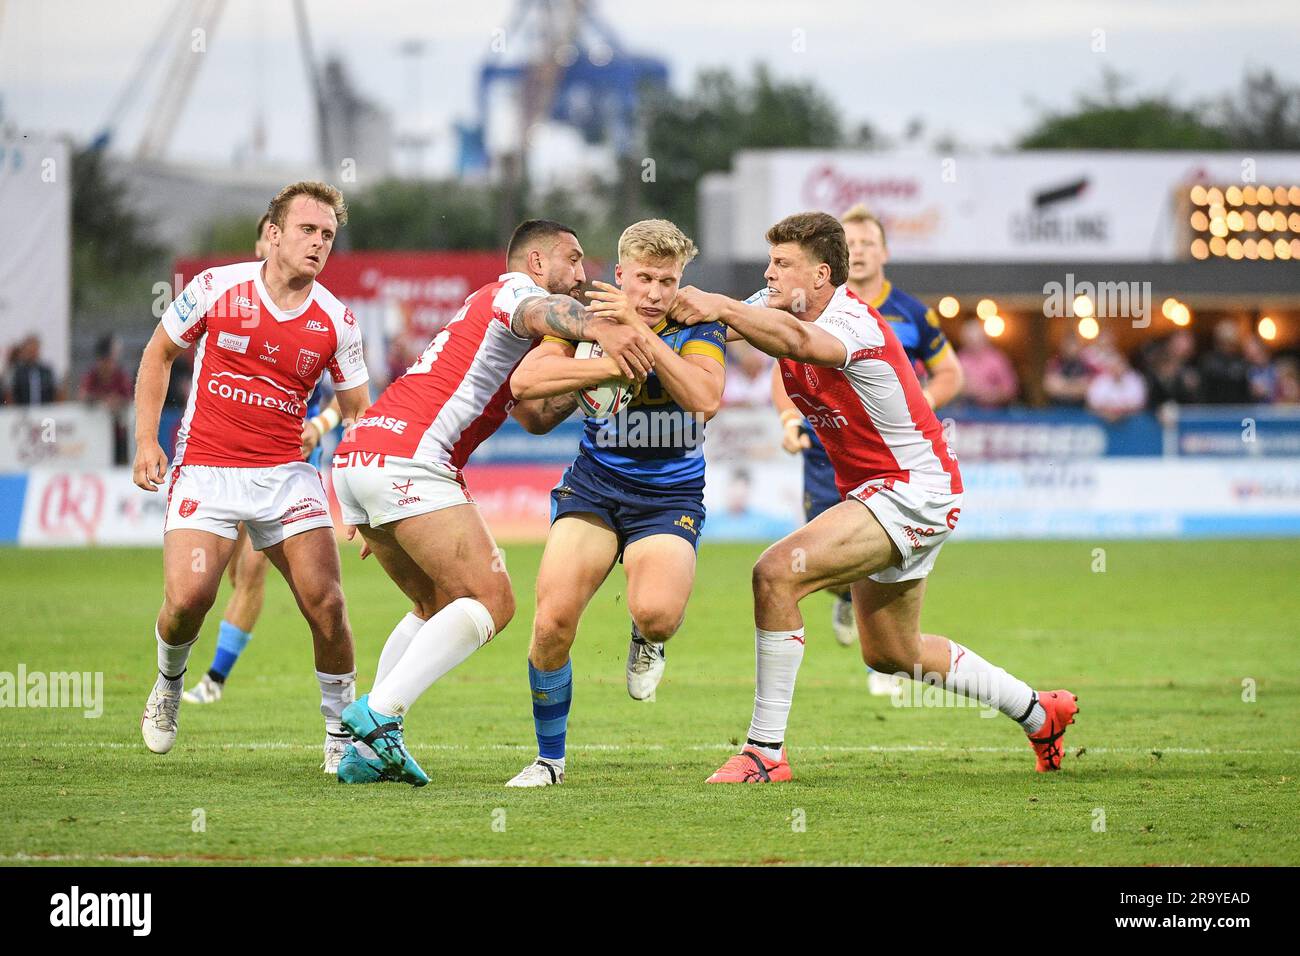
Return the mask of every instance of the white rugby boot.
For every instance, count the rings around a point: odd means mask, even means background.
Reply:
[[[165,754],[171,750],[176,740],[178,728],[178,713],[181,702],[182,685],[180,680],[168,681],[160,674],[157,679],[146,704],[141,721],[142,736],[149,750],[158,754]]]

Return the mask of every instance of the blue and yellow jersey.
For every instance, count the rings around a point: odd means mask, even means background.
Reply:
[[[705,465],[703,452],[704,422],[702,417],[684,410],[675,402],[652,371],[625,409],[607,419],[587,418],[578,456],[579,464],[584,459],[634,485],[654,489],[669,486],[676,490],[703,490]],[[704,355],[725,367],[726,328],[719,322],[686,327],[664,320],[651,330],[681,356]],[[547,336],[547,341],[564,341]]]
[[[875,308],[890,324],[913,363],[920,362],[927,371],[932,371],[936,364],[953,349],[942,330],[937,314],[918,299],[892,287],[889,281],[885,279],[880,295],[868,304]]]

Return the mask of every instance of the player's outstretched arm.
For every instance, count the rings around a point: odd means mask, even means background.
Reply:
[[[156,491],[163,482],[168,463],[166,454],[157,440],[161,413],[173,362],[184,350],[174,342],[160,323],[143,352],[137,376],[135,391],[136,454],[133,469],[133,481],[138,487],[151,492]]]
[[[598,385],[623,376],[618,364],[609,356],[587,359],[574,359],[574,346],[566,342],[546,341],[529,352],[512,374],[510,381],[512,393],[518,401],[551,398],[570,394],[579,389]]]
[[[763,352],[778,358],[788,358],[820,366],[843,367],[847,359],[847,349],[839,339],[810,322],[803,321],[783,310],[747,304],[720,294],[705,292],[692,286],[680,289],[671,311],[672,317],[688,326],[708,321],[719,321],[738,332],[748,341]]]
[[[643,328],[590,315],[580,302],[568,296],[555,294],[527,299],[516,308],[511,325],[512,331],[521,337],[540,338],[549,335],[572,341],[594,341],[617,363],[621,377],[642,381],[654,367],[653,355]]]

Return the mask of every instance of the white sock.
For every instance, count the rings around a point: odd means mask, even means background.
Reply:
[[[950,664],[944,683],[946,689],[977,700],[986,706],[991,706],[1021,724],[1028,733],[1036,732],[1045,720],[1045,713],[1032,689],[1025,683],[956,642],[950,640]]]
[[[425,621],[409,611],[398,623],[390,634],[381,652],[376,671],[375,684],[379,684],[393,669],[404,654]]]
[[[804,630],[800,629],[791,631],[768,631],[756,628],[756,690],[752,721],[748,733],[748,740],[779,744],[784,740],[796,677],[804,652]],[[780,752],[776,749],[775,756],[769,755],[770,759],[779,759]]]
[[[155,634],[157,645],[157,666],[160,676],[160,681],[164,683],[179,683],[183,674],[186,669],[192,648],[197,641],[197,635],[191,642],[181,645],[172,645],[165,643],[156,627]]]
[[[321,712],[325,719],[327,733],[336,736],[345,736],[346,732],[339,721],[343,710],[356,699],[356,688],[355,682],[356,674],[355,670],[344,674],[330,674],[317,671],[316,675],[321,688]]]
[[[468,597],[456,599],[422,625],[401,658],[384,679],[376,684],[369,694],[369,706],[376,712],[400,717],[435,682],[466,659],[493,636],[494,624],[490,613],[481,602]]]
[[[538,755],[537,761],[548,764],[552,766],[561,772],[563,772],[565,768],[565,757],[557,758],[545,758]]]
[[[408,612],[398,623],[390,634],[384,645],[378,662],[374,684],[380,683],[392,670],[408,648],[413,638],[425,622],[412,612]],[[370,759],[377,759],[377,755],[369,745],[359,740],[353,740],[354,745],[361,756]]]

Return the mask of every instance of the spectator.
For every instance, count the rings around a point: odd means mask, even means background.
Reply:
[[[115,337],[110,333],[99,338],[95,347],[95,361],[82,378],[79,391],[79,400],[89,403],[100,403],[106,406],[112,416],[114,439],[114,462],[120,465],[127,463],[127,432],[121,413],[133,398],[133,386],[128,374],[119,363],[120,347]]]
[[[1274,397],[1275,402],[1279,404],[1300,405],[1300,362],[1290,356],[1277,359],[1274,366],[1276,377],[1276,387]]]
[[[14,349],[9,376],[8,400],[15,405],[35,405],[61,401],[65,397],[51,367],[40,360],[40,338],[33,334],[22,340]]]
[[[1253,335],[1248,335],[1243,344],[1243,356],[1247,363],[1248,383],[1252,401],[1263,403],[1273,402],[1277,384],[1276,371],[1271,364],[1269,352],[1261,339]]]
[[[1090,411],[1109,422],[1115,422],[1143,409],[1147,400],[1147,388],[1142,376],[1131,367],[1123,354],[1116,351],[1110,353],[1107,366],[1092,381],[1088,387],[1086,397],[1087,406]]]
[[[1199,402],[1200,375],[1191,363],[1196,350],[1195,339],[1188,329],[1179,329],[1157,343],[1146,355],[1146,376],[1149,407],[1154,410],[1168,403],[1191,404]]]
[[[1070,333],[1062,340],[1058,353],[1047,362],[1043,383],[1044,391],[1053,405],[1071,407],[1082,407],[1085,402],[1089,385],[1096,370],[1084,360],[1082,343],[1076,334]]]
[[[1214,347],[1201,358],[1199,365],[1201,381],[1201,401],[1213,404],[1247,404],[1253,401],[1250,384],[1250,366],[1242,353],[1242,344],[1237,323],[1230,319],[1223,319],[1214,327]]]
[[[989,341],[979,320],[971,319],[964,324],[961,331],[961,348],[959,356],[966,377],[962,396],[981,408],[1001,408],[1007,406],[1016,398],[1019,389],[1017,375],[1008,357]]]
[[[728,367],[722,400],[723,406],[767,407],[771,405],[772,360],[765,354],[746,342],[733,342],[728,347]]]

